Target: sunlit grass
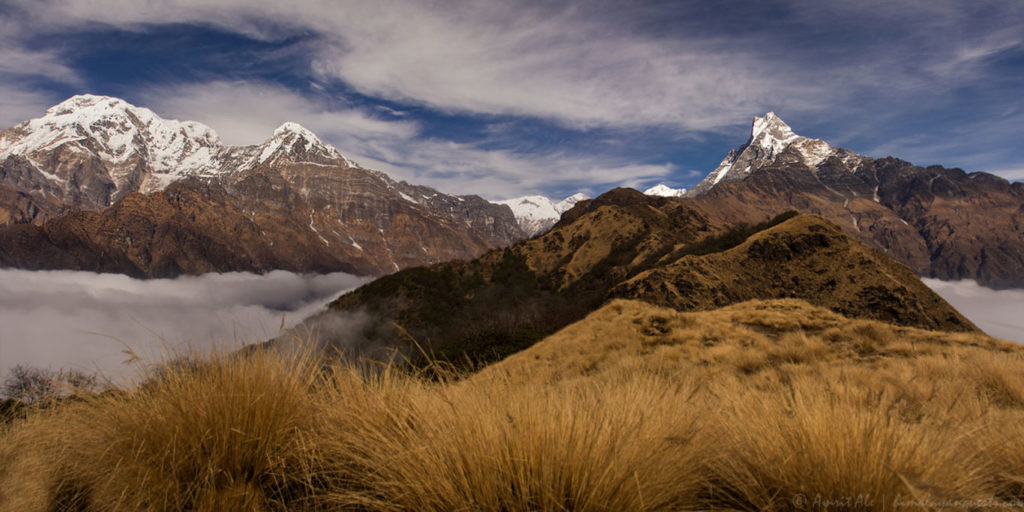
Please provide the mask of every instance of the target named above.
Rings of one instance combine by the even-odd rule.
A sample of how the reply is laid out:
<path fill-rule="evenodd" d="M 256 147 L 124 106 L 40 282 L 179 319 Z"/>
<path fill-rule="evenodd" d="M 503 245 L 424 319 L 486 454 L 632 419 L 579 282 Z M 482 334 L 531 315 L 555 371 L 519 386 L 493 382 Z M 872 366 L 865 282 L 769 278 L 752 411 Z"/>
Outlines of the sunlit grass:
<path fill-rule="evenodd" d="M 620 301 L 532 349 L 476 375 L 422 376 L 392 367 L 372 372 L 306 358 L 257 352 L 167 368 L 136 389 L 99 394 L 33 413 L 0 431 L 0 509 L 27 512 L 37 510 L 269 510 L 548 511 L 916 509 L 914 504 L 1011 504 L 1024 498 L 1024 363 L 1018 348 L 977 335 L 931 333 L 848 319 L 791 300 L 686 315 Z"/>

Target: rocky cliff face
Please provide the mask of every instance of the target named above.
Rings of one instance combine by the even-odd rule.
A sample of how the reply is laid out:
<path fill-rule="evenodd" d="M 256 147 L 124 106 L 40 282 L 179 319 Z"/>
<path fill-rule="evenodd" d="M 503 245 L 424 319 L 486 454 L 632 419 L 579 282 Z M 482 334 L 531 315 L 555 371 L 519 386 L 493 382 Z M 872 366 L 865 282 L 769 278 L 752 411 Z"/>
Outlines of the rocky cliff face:
<path fill-rule="evenodd" d="M 1024 185 L 983 173 L 972 173 L 935 166 L 924 168 L 893 158 L 871 159 L 814 139 L 798 136 L 773 113 L 754 120 L 750 142 L 734 151 L 689 194 L 704 211 L 725 222 L 756 222 L 790 209 L 820 215 L 840 225 L 844 230 L 913 268 L 920 275 L 945 279 L 974 279 L 990 287 L 1024 287 Z"/>
<path fill-rule="evenodd" d="M 298 224 L 282 219 L 261 223 L 250 212 L 238 207 L 222 187 L 204 185 L 193 179 L 178 182 L 162 191 L 150 194 L 132 193 L 108 208 L 98 211 L 80 211 L 49 220 L 40 225 L 23 224 L 10 226 L 0 231 L 0 264 L 27 269 L 67 269 L 122 273 L 138 277 L 173 277 L 181 274 L 217 271 L 267 271 L 273 269 L 300 271 L 344 271 L 368 274 L 372 267 L 348 261 L 344 252 L 330 251 Z"/>
<path fill-rule="evenodd" d="M 25 122 L 0 133 L 0 222 L 0 263 L 26 268 L 67 268 L 118 271 L 150 277 L 220 270 L 354 271 L 377 276 L 407 267 L 476 256 L 491 248 L 507 245 L 524 236 L 509 208 L 472 196 L 456 196 L 394 180 L 382 173 L 360 167 L 296 123 L 285 123 L 260 145 L 236 147 L 222 145 L 215 131 L 198 123 L 171 121 L 112 97 L 77 96 L 48 110 L 42 118 Z M 220 232 L 219 244 L 234 242 L 229 228 L 245 225 L 261 233 L 238 248 L 247 256 L 232 260 L 214 250 L 216 243 L 180 248 L 190 256 L 173 258 L 174 265 L 161 260 L 169 242 L 158 230 L 208 232 L 208 237 L 187 237 L 183 243 L 197 243 Z M 137 232 L 144 226 L 125 224 L 141 215 L 174 225 L 153 224 L 149 233 Z M 117 231 L 133 232 L 129 248 L 127 239 L 105 235 Z M 197 208 L 205 212 L 203 216 L 192 215 Z M 38 250 L 26 240 L 39 241 Z"/>

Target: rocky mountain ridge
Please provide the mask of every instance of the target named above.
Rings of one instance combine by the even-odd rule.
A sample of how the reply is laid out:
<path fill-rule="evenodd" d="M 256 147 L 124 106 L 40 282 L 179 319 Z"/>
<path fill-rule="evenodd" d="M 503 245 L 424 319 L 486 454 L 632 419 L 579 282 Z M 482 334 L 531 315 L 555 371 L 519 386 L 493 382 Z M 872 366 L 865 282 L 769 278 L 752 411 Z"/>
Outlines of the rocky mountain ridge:
<path fill-rule="evenodd" d="M 816 139 L 799 136 L 774 113 L 754 119 L 749 142 L 730 152 L 720 165 L 686 195 L 724 223 L 756 223 L 784 211 L 793 210 L 820 215 L 841 226 L 848 233 L 913 268 L 920 275 L 948 280 L 973 279 L 989 287 L 1024 287 L 1024 183 L 1010 183 L 997 176 L 935 166 L 922 167 L 891 157 L 877 159 L 863 156 Z"/>
<path fill-rule="evenodd" d="M 691 197 L 702 195 L 719 183 L 726 182 L 742 181 L 752 172 L 779 161 L 802 163 L 813 170 L 828 158 L 836 157 L 854 169 L 865 161 L 870 159 L 849 151 L 831 146 L 827 142 L 798 135 L 779 117 L 773 112 L 769 112 L 762 117 L 755 117 L 752 123 L 750 138 L 746 144 L 729 152 L 716 169 L 685 194 Z"/>
<path fill-rule="evenodd" d="M 0 160 L 16 155 L 30 162 L 42 176 L 66 190 L 74 188 L 76 175 L 74 165 L 85 159 L 103 167 L 113 193 L 107 202 L 90 205 L 102 207 L 131 192 L 148 193 L 161 190 L 174 181 L 188 177 L 215 178 L 282 161 L 354 165 L 331 146 L 324 143 L 312 132 L 293 122 L 282 123 L 261 145 L 231 146 L 222 144 L 220 137 L 213 129 L 199 122 L 163 119 L 147 108 L 137 107 L 119 98 L 91 95 L 77 95 L 47 110 L 42 117 L 26 121 L 0 133 Z"/>
<path fill-rule="evenodd" d="M 760 226 L 741 227 L 722 224 L 691 200 L 648 196 L 631 189 L 615 189 L 594 199 L 578 202 L 550 231 L 507 248 L 491 251 L 476 260 L 451 262 L 402 271 L 374 281 L 336 300 L 327 312 L 312 318 L 301 328 L 308 329 L 342 315 L 356 314 L 372 323 L 359 333 L 339 333 L 340 338 L 326 341 L 343 350 L 356 346 L 391 347 L 415 356 L 410 338 L 440 357 L 455 361 L 492 361 L 508 356 L 590 313 L 612 298 L 632 298 L 682 310 L 706 310 L 753 299 L 800 298 L 850 316 L 947 331 L 975 331 L 974 326 L 923 284 L 912 271 L 844 233 L 841 229 L 821 217 L 785 215 Z"/>
<path fill-rule="evenodd" d="M 293 261 L 285 267 L 297 271 L 356 270 L 377 276 L 403 268 L 459 258 L 471 258 L 491 248 L 507 245 L 524 236 L 509 208 L 472 196 L 458 196 L 392 179 L 384 173 L 360 167 L 297 123 L 284 123 L 259 146 L 224 146 L 215 131 L 199 123 L 165 120 L 145 108 L 136 107 L 116 98 L 86 95 L 74 97 L 48 110 L 43 117 L 25 122 L 0 133 L 0 218 L 7 226 L 0 228 L 0 263 L 28 268 L 124 269 L 127 273 L 167 277 L 167 272 L 194 273 L 212 270 L 269 270 L 278 262 Z M 218 230 L 217 223 L 233 224 L 236 212 L 244 212 L 258 228 L 271 250 L 243 265 L 216 266 L 221 257 L 211 253 L 208 261 L 202 260 L 203 247 L 195 247 L 187 264 L 166 266 L 144 258 L 163 252 L 160 247 L 137 248 L 140 243 L 165 243 L 157 236 L 132 237 L 131 248 L 124 237 L 102 235 L 88 226 L 106 226 L 105 231 L 131 231 L 124 216 L 160 204 L 174 209 L 182 203 L 149 197 L 184 181 L 183 189 L 211 188 L 210 194 L 192 194 L 188 209 L 223 192 L 225 199 L 201 207 L 218 206 L 225 218 L 215 221 L 216 215 L 176 217 L 176 212 L 162 212 L 167 217 L 200 224 L 188 227 L 187 231 Z M 280 240 L 302 239 L 296 247 L 320 246 L 306 259 L 292 260 Z M 135 254 L 131 264 L 98 265 L 99 254 Z M 37 248 L 13 240 L 44 240 Z M 120 208 L 117 203 L 135 194 L 143 195 Z M 332 258 L 319 258 L 318 253 L 332 253 Z M 36 224 L 35 231 L 18 224 Z M 79 247 L 67 245 L 77 239 Z"/>

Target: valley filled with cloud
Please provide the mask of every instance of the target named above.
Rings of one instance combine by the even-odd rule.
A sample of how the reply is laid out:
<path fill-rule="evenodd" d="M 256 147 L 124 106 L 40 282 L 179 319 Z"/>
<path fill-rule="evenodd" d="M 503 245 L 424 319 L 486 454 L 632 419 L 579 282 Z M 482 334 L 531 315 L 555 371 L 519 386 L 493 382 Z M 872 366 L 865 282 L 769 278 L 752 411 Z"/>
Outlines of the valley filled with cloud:
<path fill-rule="evenodd" d="M 212 350 L 229 351 L 248 343 L 266 340 L 323 308 L 327 302 L 362 283 L 364 279 L 346 274 L 304 275 L 278 270 L 262 275 L 239 273 L 210 274 L 169 279 L 140 280 L 121 275 L 71 271 L 29 271 L 0 269 L 0 379 L 15 363 L 58 370 L 64 368 L 101 373 L 114 379 L 137 375 L 143 365 L 157 362 L 169 355 L 185 353 L 190 350 L 203 354 Z M 124 364 L 133 357 L 124 351 L 130 351 L 143 359 L 131 364 Z"/>
<path fill-rule="evenodd" d="M 0 356 L 0 377 L 8 370 L 7 361 L 53 369 L 68 368 L 100 373 L 117 379 L 139 374 L 141 364 L 157 363 L 168 355 L 193 350 L 202 354 L 212 350 L 232 350 L 245 344 L 269 339 L 320 310 L 331 300 L 363 283 L 365 279 L 342 273 L 306 275 L 277 270 L 264 275 L 240 273 L 210 274 L 172 279 L 140 280 L 121 275 L 71 271 L 44 271 L 0 270 Z M 998 338 L 1024 343 L 1024 326 L 1019 313 L 1024 310 L 1024 290 L 991 290 L 968 280 L 953 282 L 924 278 L 924 282 L 987 333 Z M 124 351 L 130 350 L 143 359 L 127 365 L 123 363 L 133 357 Z"/>
<path fill-rule="evenodd" d="M 1016 289 L 995 290 L 978 285 L 974 280 L 944 281 L 924 277 L 922 281 L 985 332 L 994 337 L 1024 343 L 1024 290 Z"/>

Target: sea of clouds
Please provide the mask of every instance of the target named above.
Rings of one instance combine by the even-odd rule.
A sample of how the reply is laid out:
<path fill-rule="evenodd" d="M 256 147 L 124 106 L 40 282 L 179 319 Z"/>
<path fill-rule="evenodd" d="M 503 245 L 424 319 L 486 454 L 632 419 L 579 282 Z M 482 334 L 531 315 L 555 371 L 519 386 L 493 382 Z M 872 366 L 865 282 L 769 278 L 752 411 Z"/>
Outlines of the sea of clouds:
<path fill-rule="evenodd" d="M 342 273 L 306 275 L 277 270 L 264 275 L 245 273 L 208 274 L 170 279 L 140 280 L 121 275 L 73 271 L 42 271 L 0 270 L 0 380 L 13 365 L 20 364 L 57 370 L 64 368 L 100 373 L 115 379 L 139 375 L 145 365 L 158 362 L 169 355 L 232 350 L 249 343 L 267 340 L 321 309 L 337 296 L 364 283 L 366 279 Z"/>
<path fill-rule="evenodd" d="M 972 280 L 952 281 L 943 281 L 935 279 L 925 278 L 923 282 L 981 329 L 991 336 L 1024 344 L 1024 289 L 995 290 L 981 286 Z"/>
<path fill-rule="evenodd" d="M 42 271 L 0 270 L 0 380 L 12 366 L 20 364 L 57 370 L 64 368 L 100 373 L 116 380 L 139 375 L 146 365 L 156 363 L 172 355 L 234 350 L 246 344 L 271 339 L 320 311 L 329 301 L 367 281 L 363 278 L 342 273 L 306 275 L 277 270 L 266 274 L 230 273 L 187 276 L 174 279 L 139 280 L 122 275 L 72 271 Z M 924 278 L 925 283 L 987 333 L 995 337 L 1024 343 L 1024 290 L 991 290 L 969 280 L 952 282 Z"/>

